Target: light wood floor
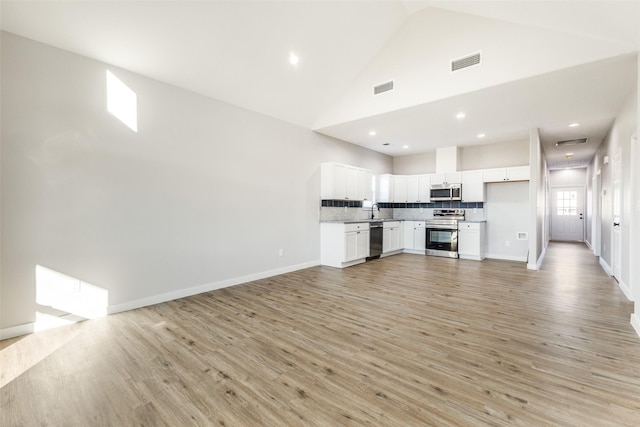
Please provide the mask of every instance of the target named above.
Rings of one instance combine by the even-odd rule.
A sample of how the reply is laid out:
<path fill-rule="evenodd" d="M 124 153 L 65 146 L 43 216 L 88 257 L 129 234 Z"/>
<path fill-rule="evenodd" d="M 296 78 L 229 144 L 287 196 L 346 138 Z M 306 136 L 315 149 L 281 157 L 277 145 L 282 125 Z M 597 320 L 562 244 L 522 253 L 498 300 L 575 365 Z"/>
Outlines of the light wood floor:
<path fill-rule="evenodd" d="M 549 248 L 542 271 L 527 271 L 523 263 L 489 260 L 478 262 L 403 254 L 342 270 L 318 267 L 7 341 L 0 348 L 3 378 L 10 378 L 12 369 L 25 370 L 0 389 L 1 426 L 53 425 L 58 426 L 175 426 L 198 425 L 235 426 L 337 426 L 348 425 L 403 426 L 491 425 L 640 426 L 640 340 L 629 323 L 632 305 L 582 244 L 552 243 Z"/>

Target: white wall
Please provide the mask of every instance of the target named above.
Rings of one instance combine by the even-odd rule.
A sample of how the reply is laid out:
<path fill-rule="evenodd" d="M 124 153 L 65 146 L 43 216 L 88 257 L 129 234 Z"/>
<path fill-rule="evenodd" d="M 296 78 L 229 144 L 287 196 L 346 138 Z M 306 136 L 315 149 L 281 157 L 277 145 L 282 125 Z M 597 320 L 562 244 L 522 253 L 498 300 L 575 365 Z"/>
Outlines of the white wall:
<path fill-rule="evenodd" d="M 602 186 L 600 195 L 601 201 L 601 235 L 600 248 L 601 260 L 610 270 L 612 266 L 612 227 L 613 219 L 612 215 L 613 203 L 613 161 L 614 155 L 618 149 L 622 149 L 622 216 L 621 221 L 622 251 L 620 284 L 629 297 L 630 270 L 633 260 L 629 257 L 632 238 L 629 231 L 632 218 L 632 203 L 633 199 L 631 181 L 631 137 L 637 130 L 637 100 L 636 87 L 632 92 L 628 95 L 616 116 L 613 124 L 600 146 L 590 169 L 595 175 L 600 169 Z M 605 156 L 609 158 L 609 162 L 605 165 L 604 160 Z"/>
<path fill-rule="evenodd" d="M 319 166 L 322 161 L 336 161 L 372 169 L 374 173 L 391 173 L 392 158 L 258 114 L 7 33 L 2 33 L 2 124 L 1 203 L 2 255 L 0 329 L 32 324 L 35 314 L 35 268 L 38 264 L 109 290 L 110 309 L 121 309 L 256 277 L 316 264 L 319 259 Z M 105 111 L 105 72 L 108 68 L 137 93 L 139 113 L 138 132 L 134 133 Z M 285 256 L 277 256 L 281 247 Z"/>
<path fill-rule="evenodd" d="M 461 147 L 460 151 L 461 161 L 461 170 L 476 170 L 503 167 L 522 166 L 530 164 L 529 140 L 521 140 L 519 141 L 511 141 L 488 144 Z"/>
<path fill-rule="evenodd" d="M 587 168 L 576 168 L 574 169 L 567 169 L 553 170 L 549 172 L 550 180 L 551 187 L 564 187 L 579 186 L 586 187 L 587 183 Z"/>
<path fill-rule="evenodd" d="M 487 144 L 459 147 L 459 162 L 461 171 L 476 170 L 506 167 L 529 165 L 529 141 L 525 140 L 519 141 L 511 141 Z M 432 152 L 394 157 L 393 162 L 393 173 L 397 175 L 435 173 L 436 171 L 436 151 Z"/>
<path fill-rule="evenodd" d="M 487 257 L 523 261 L 527 261 L 529 240 L 517 240 L 517 232 L 529 233 L 529 182 L 519 182 L 491 183 L 486 185 L 486 200 L 484 207 L 487 224 Z M 530 240 L 536 236 L 529 236 Z"/>
<path fill-rule="evenodd" d="M 425 174 L 430 173 L 435 173 L 436 169 L 436 151 L 433 152 L 416 154 L 412 155 L 398 156 L 393 158 L 393 174 L 400 175 Z"/>

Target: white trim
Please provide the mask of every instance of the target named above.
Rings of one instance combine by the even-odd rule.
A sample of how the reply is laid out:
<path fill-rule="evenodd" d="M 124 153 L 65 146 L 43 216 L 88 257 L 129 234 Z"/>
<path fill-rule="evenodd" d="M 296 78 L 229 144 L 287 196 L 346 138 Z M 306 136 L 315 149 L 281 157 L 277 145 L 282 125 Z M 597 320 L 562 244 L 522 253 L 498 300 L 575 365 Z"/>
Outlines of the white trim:
<path fill-rule="evenodd" d="M 610 276 L 612 276 L 612 271 L 610 266 L 604 261 L 603 257 L 599 257 L 599 263 L 606 273 Z"/>
<path fill-rule="evenodd" d="M 625 296 L 629 301 L 634 301 L 631 291 L 628 285 L 625 283 L 621 281 L 619 281 L 618 284 L 619 288 L 621 289 Z"/>
<path fill-rule="evenodd" d="M 632 312 L 630 320 L 631 324 L 635 331 L 638 336 L 640 337 L 640 318 L 638 314 Z"/>
<path fill-rule="evenodd" d="M 112 314 L 135 309 L 194 295 L 240 284 L 258 280 L 270 277 L 320 265 L 320 260 L 313 261 L 254 274 L 193 287 L 170 292 L 134 300 L 107 307 L 107 313 Z M 0 329 L 0 339 L 6 339 L 34 333 L 35 329 L 35 322 L 31 322 L 16 326 Z M 77 317 L 72 315 L 64 315 L 64 319 L 79 321 Z"/>
<path fill-rule="evenodd" d="M 194 287 L 183 289 L 130 301 L 115 305 L 109 306 L 107 310 L 108 314 L 112 314 L 144 307 L 156 304 L 190 296 L 241 284 L 266 278 L 299 270 L 320 265 L 320 260 L 314 261 L 286 267 L 253 274 L 211 283 Z"/>
<path fill-rule="evenodd" d="M 512 261 L 527 262 L 527 258 L 525 255 L 524 257 L 518 256 L 505 255 L 493 254 L 486 254 L 486 258 L 492 259 L 496 259 Z"/>
<path fill-rule="evenodd" d="M 0 329 L 0 340 L 16 337 L 29 334 L 34 332 L 35 322 L 32 322 L 24 324 L 6 328 Z"/>
<path fill-rule="evenodd" d="M 537 270 L 541 269 L 545 255 L 546 255 L 546 248 L 543 248 L 539 258 L 538 259 L 535 265 L 531 263 L 527 263 L 527 269 L 530 270 Z"/>

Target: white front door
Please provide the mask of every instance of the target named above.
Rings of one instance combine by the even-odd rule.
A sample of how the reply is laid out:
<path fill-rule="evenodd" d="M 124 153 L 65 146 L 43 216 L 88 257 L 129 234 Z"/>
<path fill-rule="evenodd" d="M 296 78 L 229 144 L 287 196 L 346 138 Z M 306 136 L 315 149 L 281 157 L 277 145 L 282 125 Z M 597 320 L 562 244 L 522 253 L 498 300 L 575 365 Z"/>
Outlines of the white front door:
<path fill-rule="evenodd" d="M 584 241 L 584 187 L 566 187 L 552 189 L 551 236 L 551 240 L 570 241 Z"/>

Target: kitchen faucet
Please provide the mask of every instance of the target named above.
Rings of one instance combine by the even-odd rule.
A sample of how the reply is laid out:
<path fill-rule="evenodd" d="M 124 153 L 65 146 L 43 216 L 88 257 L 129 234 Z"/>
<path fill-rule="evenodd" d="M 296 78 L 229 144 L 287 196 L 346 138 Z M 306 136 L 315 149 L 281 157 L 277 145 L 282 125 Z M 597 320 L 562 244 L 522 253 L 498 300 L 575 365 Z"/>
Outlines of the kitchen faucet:
<path fill-rule="evenodd" d="M 374 213 L 374 208 L 375 206 L 378 210 L 378 213 L 380 209 L 377 203 L 373 203 L 375 204 L 372 204 L 371 209 L 371 219 L 373 219 L 375 218 Z"/>

